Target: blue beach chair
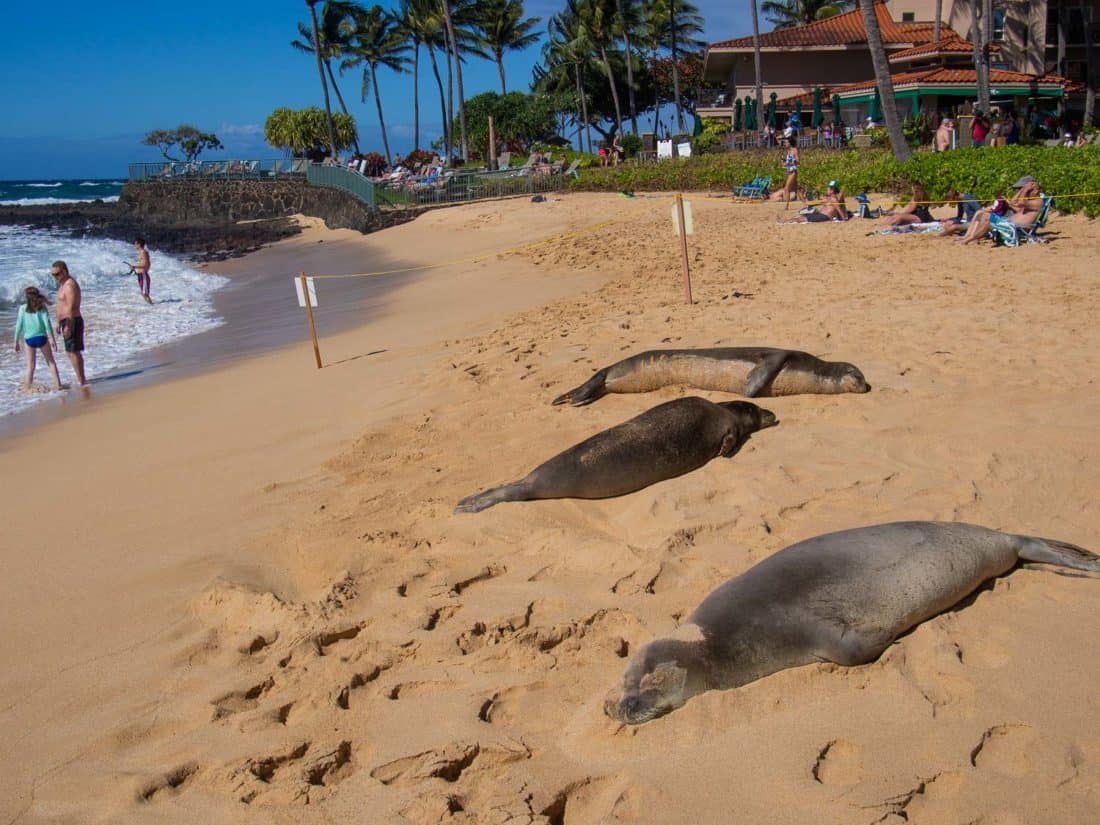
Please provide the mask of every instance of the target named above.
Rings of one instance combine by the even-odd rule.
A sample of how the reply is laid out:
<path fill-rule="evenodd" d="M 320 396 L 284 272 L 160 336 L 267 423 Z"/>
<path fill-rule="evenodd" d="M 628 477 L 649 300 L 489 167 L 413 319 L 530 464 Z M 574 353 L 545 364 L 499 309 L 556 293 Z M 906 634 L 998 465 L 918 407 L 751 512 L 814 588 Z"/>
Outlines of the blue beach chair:
<path fill-rule="evenodd" d="M 753 181 L 748 184 L 735 186 L 733 190 L 734 197 L 753 199 L 765 199 L 768 195 L 768 188 L 771 182 L 771 177 L 757 176 Z"/>
<path fill-rule="evenodd" d="M 995 241 L 1011 247 L 1017 247 L 1022 240 L 1031 243 L 1046 243 L 1046 240 L 1038 236 L 1037 231 L 1045 227 L 1053 201 L 1053 197 L 1039 193 L 1043 200 L 1041 208 L 1033 223 L 1025 226 L 1017 225 L 1010 220 L 994 214 L 990 214 L 990 236 Z"/>

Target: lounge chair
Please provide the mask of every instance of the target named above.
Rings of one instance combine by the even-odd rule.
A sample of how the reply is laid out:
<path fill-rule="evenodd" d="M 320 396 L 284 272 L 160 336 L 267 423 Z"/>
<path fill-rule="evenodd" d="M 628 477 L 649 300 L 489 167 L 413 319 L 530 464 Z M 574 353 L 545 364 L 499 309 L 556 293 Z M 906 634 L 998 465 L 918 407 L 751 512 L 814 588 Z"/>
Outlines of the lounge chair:
<path fill-rule="evenodd" d="M 510 167 L 510 159 L 511 155 L 509 151 L 500 153 L 498 157 L 497 164 L 498 171 L 507 171 Z"/>
<path fill-rule="evenodd" d="M 568 168 L 564 169 L 563 176 L 567 178 L 571 177 L 579 179 L 578 169 L 581 162 L 580 157 L 572 161 Z"/>
<path fill-rule="evenodd" d="M 771 176 L 757 176 L 753 181 L 748 184 L 735 186 L 733 190 L 734 197 L 754 199 L 766 199 L 768 196 L 768 188 L 771 182 Z"/>
<path fill-rule="evenodd" d="M 1053 197 L 1041 194 L 1043 199 L 1041 208 L 1033 223 L 1023 226 L 1014 223 L 1010 220 L 994 214 L 990 214 L 990 230 L 989 235 L 996 242 L 1000 242 L 1007 246 L 1016 247 L 1023 241 L 1030 243 L 1046 243 L 1046 240 L 1038 236 L 1038 230 L 1045 227 L 1053 201 Z"/>

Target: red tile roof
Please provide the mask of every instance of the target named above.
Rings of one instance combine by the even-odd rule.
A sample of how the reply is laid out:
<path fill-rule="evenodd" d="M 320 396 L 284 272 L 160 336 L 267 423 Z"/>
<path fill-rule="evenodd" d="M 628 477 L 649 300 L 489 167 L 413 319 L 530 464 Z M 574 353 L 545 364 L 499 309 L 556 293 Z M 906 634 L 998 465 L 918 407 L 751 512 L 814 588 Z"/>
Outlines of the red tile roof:
<path fill-rule="evenodd" d="M 861 10 L 857 9 L 803 26 L 779 29 L 759 35 L 761 48 L 789 48 L 824 47 L 866 43 L 867 37 Z M 884 45 L 910 46 L 932 42 L 933 23 L 898 23 L 894 21 L 884 3 L 876 1 L 875 8 Z M 753 47 L 753 40 L 750 36 L 711 44 L 708 49 L 733 49 Z M 955 34 L 948 29 L 943 29 L 947 34 Z"/>
<path fill-rule="evenodd" d="M 950 36 L 942 38 L 938 41 L 916 46 L 889 54 L 887 59 L 891 62 L 902 62 L 910 58 L 925 56 L 933 57 L 942 54 L 973 54 L 973 44 L 951 32 Z M 1000 53 L 1000 46 L 996 44 L 990 44 L 991 53 L 996 54 Z"/>
<path fill-rule="evenodd" d="M 976 69 L 964 69 L 939 67 L 919 71 L 892 73 L 891 76 L 895 89 L 913 84 L 928 85 L 953 85 L 974 86 L 976 82 Z M 1008 70 L 990 69 L 990 83 L 1022 85 L 1034 82 L 1046 86 L 1060 85 L 1069 86 L 1069 82 L 1064 78 L 1054 75 L 1037 76 Z M 832 93 L 847 94 L 864 91 L 869 92 L 874 89 L 876 82 L 874 78 L 834 89 Z"/>

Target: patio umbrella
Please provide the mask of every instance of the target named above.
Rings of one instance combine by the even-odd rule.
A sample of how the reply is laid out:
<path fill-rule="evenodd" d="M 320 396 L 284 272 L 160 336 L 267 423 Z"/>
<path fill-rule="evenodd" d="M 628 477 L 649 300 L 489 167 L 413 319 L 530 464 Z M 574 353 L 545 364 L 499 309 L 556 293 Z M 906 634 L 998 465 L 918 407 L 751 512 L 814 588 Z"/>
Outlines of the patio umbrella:
<path fill-rule="evenodd" d="M 702 118 L 697 114 L 693 114 L 694 122 L 692 136 L 697 137 L 703 133 L 704 129 Z"/>
<path fill-rule="evenodd" d="M 879 91 L 876 85 L 874 92 L 874 96 L 870 105 L 869 118 L 876 123 L 883 121 L 882 103 Z"/>
<path fill-rule="evenodd" d="M 777 93 L 773 91 L 770 95 L 770 100 L 767 109 L 767 123 L 774 128 L 777 126 L 776 116 L 776 111 Z"/>
<path fill-rule="evenodd" d="M 794 110 L 794 114 L 797 116 L 797 120 L 801 123 L 803 114 L 802 101 L 800 96 L 796 101 Z"/>
<path fill-rule="evenodd" d="M 811 124 L 812 128 L 819 128 L 823 121 L 822 102 L 822 91 L 821 87 L 815 87 L 813 91 L 813 105 L 812 120 Z"/>
<path fill-rule="evenodd" d="M 746 95 L 745 100 L 744 127 L 747 130 L 753 130 L 757 129 L 755 115 L 755 105 L 751 96 Z"/>
<path fill-rule="evenodd" d="M 833 120 L 836 125 L 842 125 L 841 102 L 839 95 L 835 94 L 832 97 Z"/>
<path fill-rule="evenodd" d="M 743 104 L 741 98 L 736 98 L 734 106 L 734 118 L 733 127 L 735 131 L 740 131 L 742 128 L 742 114 Z"/>

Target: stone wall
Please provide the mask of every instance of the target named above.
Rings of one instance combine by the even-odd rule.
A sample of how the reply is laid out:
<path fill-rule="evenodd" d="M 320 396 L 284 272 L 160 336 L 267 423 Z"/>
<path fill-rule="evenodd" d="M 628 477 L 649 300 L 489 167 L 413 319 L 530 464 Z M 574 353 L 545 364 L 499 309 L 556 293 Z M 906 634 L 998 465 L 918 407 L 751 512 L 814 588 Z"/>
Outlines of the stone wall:
<path fill-rule="evenodd" d="M 373 211 L 357 199 L 343 191 L 310 185 L 301 179 L 285 178 L 266 180 L 231 180 L 144 182 L 129 182 L 124 186 L 119 199 L 119 207 L 136 221 L 167 225 L 208 224 L 279 218 L 299 213 L 323 219 L 328 228 L 350 228 L 366 233 L 412 220 L 417 214 L 415 210 Z"/>

